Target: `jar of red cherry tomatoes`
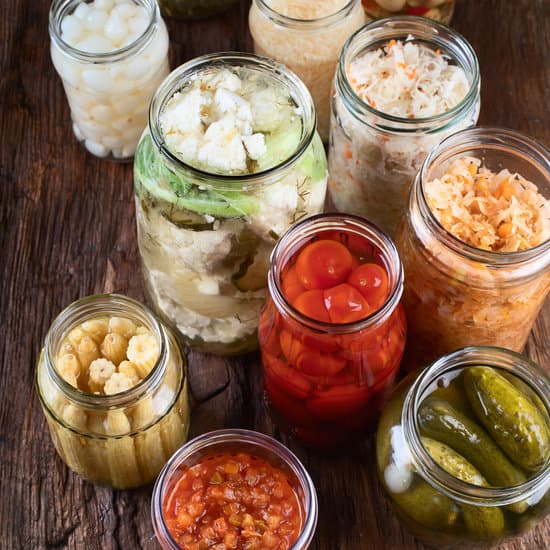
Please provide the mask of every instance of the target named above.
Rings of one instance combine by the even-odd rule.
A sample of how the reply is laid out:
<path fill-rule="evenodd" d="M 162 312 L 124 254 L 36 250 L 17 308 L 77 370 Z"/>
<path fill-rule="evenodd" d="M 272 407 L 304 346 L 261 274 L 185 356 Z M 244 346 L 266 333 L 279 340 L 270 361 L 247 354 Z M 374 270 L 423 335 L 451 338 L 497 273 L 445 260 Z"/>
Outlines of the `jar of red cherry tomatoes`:
<path fill-rule="evenodd" d="M 392 389 L 404 350 L 406 335 L 406 321 L 400 301 L 403 284 L 403 271 L 395 246 L 388 236 L 364 218 L 343 214 L 321 214 L 306 219 L 295 225 L 283 235 L 274 249 L 268 279 L 270 295 L 260 316 L 259 335 L 262 358 L 266 403 L 276 423 L 307 446 L 319 448 L 334 447 L 361 437 L 374 428 L 382 405 Z"/>

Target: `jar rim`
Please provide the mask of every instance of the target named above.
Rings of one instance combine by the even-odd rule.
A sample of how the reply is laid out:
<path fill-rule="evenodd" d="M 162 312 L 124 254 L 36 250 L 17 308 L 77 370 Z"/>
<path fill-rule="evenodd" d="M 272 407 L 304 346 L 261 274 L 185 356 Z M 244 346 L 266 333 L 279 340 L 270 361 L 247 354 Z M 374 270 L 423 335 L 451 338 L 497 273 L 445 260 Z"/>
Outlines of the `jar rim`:
<path fill-rule="evenodd" d="M 137 53 L 145 47 L 154 33 L 156 26 L 161 19 L 159 7 L 156 0 L 132 0 L 141 6 L 147 8 L 150 19 L 149 23 L 140 36 L 139 36 L 131 43 L 121 48 L 108 52 L 100 52 L 96 53 L 79 50 L 62 39 L 61 24 L 65 16 L 70 14 L 72 9 L 83 2 L 80 0 L 53 0 L 49 12 L 49 20 L 48 27 L 51 41 L 65 53 L 73 58 L 83 62 L 98 64 L 102 64 L 115 62 L 123 60 Z"/>
<path fill-rule="evenodd" d="M 411 201 L 415 195 L 421 213 L 428 222 L 428 226 L 440 239 L 443 244 L 455 252 L 471 260 L 485 263 L 500 267 L 507 267 L 521 265 L 530 261 L 534 258 L 543 258 L 550 249 L 550 238 L 529 249 L 512 252 L 504 252 L 481 249 L 464 242 L 444 228 L 428 205 L 424 189 L 424 185 L 433 166 L 446 161 L 462 152 L 469 154 L 477 150 L 499 150 L 528 160 L 541 174 L 546 175 L 547 184 L 550 190 L 550 150 L 525 134 L 506 128 L 484 126 L 460 130 L 442 140 L 425 158 L 417 175 L 411 193 Z M 550 254 L 546 263 L 550 266 Z"/>
<path fill-rule="evenodd" d="M 168 350 L 168 336 L 164 327 L 154 313 L 138 301 L 123 295 L 115 294 L 94 294 L 79 299 L 71 303 L 58 314 L 52 323 L 45 337 L 44 350 L 44 356 L 47 374 L 58 388 L 74 402 L 84 407 L 93 407 L 100 410 L 133 403 L 140 399 L 144 393 L 156 388 L 161 382 L 167 364 Z M 110 395 L 99 395 L 86 393 L 68 383 L 60 374 L 55 366 L 54 347 L 54 339 L 57 334 L 66 334 L 77 324 L 94 317 L 107 315 L 112 311 L 135 318 L 138 311 L 152 328 L 154 336 L 159 345 L 159 354 L 156 361 L 148 375 L 134 386 L 125 391 Z M 129 314 L 128 308 L 133 308 Z"/>
<path fill-rule="evenodd" d="M 423 370 L 405 395 L 401 418 L 405 440 L 408 444 L 413 464 L 419 475 L 437 490 L 449 497 L 465 504 L 475 505 L 498 506 L 511 504 L 529 498 L 542 489 L 550 487 L 550 457 L 537 473 L 521 484 L 509 487 L 485 487 L 470 484 L 455 477 L 442 468 L 428 453 L 421 441 L 417 411 L 424 398 L 428 388 L 435 378 L 445 373 L 470 366 L 482 365 L 508 371 L 526 384 L 534 392 L 544 405 L 550 416 L 550 379 L 542 368 L 525 356 L 507 349 L 493 346 L 469 346 L 450 353 L 438 359 Z"/>
<path fill-rule="evenodd" d="M 202 452 L 213 454 L 219 449 L 220 453 L 225 446 L 236 444 L 245 444 L 270 454 L 283 462 L 296 478 L 304 496 L 303 509 L 305 519 L 299 536 L 291 548 L 298 550 L 308 547 L 313 537 L 317 523 L 318 511 L 318 501 L 315 487 L 309 474 L 301 462 L 293 452 L 280 442 L 272 437 L 256 431 L 244 429 L 222 429 L 206 433 L 198 436 L 184 444 L 167 462 L 158 476 L 154 486 L 151 502 L 151 511 L 153 526 L 157 537 L 162 536 L 162 540 L 167 542 L 172 550 L 177 550 L 179 547 L 173 538 L 164 521 L 163 504 L 166 489 L 173 475 L 183 462 Z"/>
<path fill-rule="evenodd" d="M 272 298 L 277 308 L 287 316 L 314 330 L 321 331 L 328 331 L 337 334 L 348 334 L 371 327 L 376 326 L 385 321 L 398 305 L 403 291 L 403 283 L 404 279 L 403 268 L 396 248 L 390 237 L 380 228 L 365 218 L 351 214 L 331 213 L 322 213 L 305 218 L 293 226 L 282 235 L 272 251 L 268 276 L 268 287 Z M 353 322 L 337 324 L 315 320 L 300 312 L 286 299 L 280 283 L 282 271 L 294 253 L 310 238 L 322 231 L 339 230 L 360 235 L 371 242 L 381 253 L 392 284 L 389 294 L 384 303 L 380 308 L 364 318 Z"/>
<path fill-rule="evenodd" d="M 356 5 L 360 4 L 360 0 L 347 0 L 342 7 L 339 8 L 334 12 L 325 16 L 311 19 L 305 19 L 284 15 L 270 6 L 267 0 L 253 0 L 253 2 L 263 14 L 275 23 L 283 27 L 296 30 L 318 30 L 336 24 L 349 15 Z"/>
<path fill-rule="evenodd" d="M 291 166 L 304 154 L 314 138 L 316 130 L 316 115 L 311 94 L 298 76 L 284 65 L 265 57 L 245 52 L 225 51 L 207 54 L 193 59 L 181 65 L 172 71 L 159 86 L 150 104 L 148 125 L 150 134 L 155 146 L 168 164 L 176 169 L 184 170 L 202 184 L 222 190 L 240 190 L 244 186 L 249 187 L 266 184 L 266 176 L 275 176 Z M 212 65 L 222 67 L 243 67 L 268 74 L 286 87 L 300 109 L 303 126 L 302 136 L 294 152 L 286 159 L 275 165 L 254 173 L 238 175 L 222 174 L 203 170 L 185 162 L 171 151 L 165 143 L 160 125 L 160 116 L 167 103 L 177 91 L 181 90 L 189 78 L 199 73 Z"/>
<path fill-rule="evenodd" d="M 465 37 L 444 23 L 423 17 L 407 15 L 399 15 L 372 21 L 355 31 L 345 43 L 339 55 L 335 83 L 349 111 L 362 123 L 380 130 L 402 134 L 415 133 L 421 130 L 427 133 L 434 133 L 442 131 L 449 125 L 455 123 L 458 116 L 466 116 L 479 99 L 480 89 L 480 71 L 476 53 Z M 459 102 L 448 110 L 430 117 L 408 118 L 392 115 L 379 110 L 365 102 L 359 97 L 347 79 L 346 68 L 351 58 L 355 58 L 378 42 L 384 42 L 391 38 L 395 38 L 408 40 L 411 35 L 412 40 L 434 45 L 448 52 L 469 77 L 470 85 L 468 92 Z"/>

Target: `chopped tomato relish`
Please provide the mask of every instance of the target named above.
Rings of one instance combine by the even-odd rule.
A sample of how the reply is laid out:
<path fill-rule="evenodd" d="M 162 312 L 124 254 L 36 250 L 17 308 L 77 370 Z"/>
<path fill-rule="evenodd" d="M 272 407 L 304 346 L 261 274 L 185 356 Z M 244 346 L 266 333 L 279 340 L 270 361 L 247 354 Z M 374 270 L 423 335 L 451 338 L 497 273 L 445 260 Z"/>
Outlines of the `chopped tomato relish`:
<path fill-rule="evenodd" d="M 303 512 L 299 499 L 286 473 L 262 458 L 242 452 L 209 456 L 191 467 L 182 467 L 175 476 L 176 480 L 165 496 L 163 504 L 164 519 L 170 534 L 183 550 L 201 550 L 205 549 L 226 550 L 233 549 L 254 550 L 267 549 L 282 550 L 289 549 L 299 536 L 303 522 Z"/>

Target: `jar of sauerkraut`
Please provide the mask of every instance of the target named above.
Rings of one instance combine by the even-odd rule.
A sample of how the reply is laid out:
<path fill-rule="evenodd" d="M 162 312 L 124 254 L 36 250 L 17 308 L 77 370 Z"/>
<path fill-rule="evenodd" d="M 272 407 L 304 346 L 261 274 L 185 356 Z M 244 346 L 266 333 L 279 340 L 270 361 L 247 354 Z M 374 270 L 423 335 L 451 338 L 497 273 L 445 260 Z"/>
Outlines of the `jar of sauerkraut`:
<path fill-rule="evenodd" d="M 511 129 L 476 128 L 460 132 L 442 142 L 426 159 L 411 191 L 408 213 L 395 239 L 406 273 L 404 303 L 409 323 L 409 343 L 407 350 L 410 366 L 414 366 L 466 345 L 493 345 L 521 351 L 550 287 L 550 150 Z"/>
<path fill-rule="evenodd" d="M 170 17 L 185 19 L 198 19 L 213 16 L 224 11 L 236 3 L 237 0 L 159 0 L 159 5 L 163 15 Z"/>
<path fill-rule="evenodd" d="M 476 123 L 480 104 L 480 83 L 478 62 L 475 53 L 463 37 L 448 27 L 425 18 L 401 16 L 370 23 L 354 34 L 346 43 L 340 55 L 335 80 L 329 147 L 329 204 L 337 210 L 365 216 L 393 236 L 406 209 L 409 188 L 424 159 L 431 149 L 447 136 Z"/>
<path fill-rule="evenodd" d="M 97 156 L 117 160 L 128 160 L 132 158 L 137 144 L 147 122 L 147 109 L 155 90 L 169 72 L 168 57 L 168 34 L 155 0 L 95 0 L 88 2 L 81 0 L 54 0 L 50 8 L 49 23 L 52 61 L 63 82 L 70 108 L 74 134 L 90 153 Z"/>
<path fill-rule="evenodd" d="M 60 313 L 48 331 L 37 367 L 36 378 L 37 390 L 56 450 L 68 467 L 88 481 L 120 489 L 135 487 L 153 481 L 173 453 L 186 441 L 189 425 L 189 409 L 185 358 L 172 332 L 141 304 L 127 297 L 111 294 L 89 296 L 73 303 Z"/>
<path fill-rule="evenodd" d="M 330 93 L 339 52 L 344 43 L 351 34 L 365 23 L 366 19 L 359 0 L 325 0 L 319 1 L 253 0 L 249 14 L 249 26 L 254 42 L 254 53 L 272 58 L 286 65 L 300 77 L 312 94 L 316 110 L 319 134 L 324 142 L 328 142 L 330 115 Z"/>
<path fill-rule="evenodd" d="M 426 17 L 443 22 L 448 24 L 452 17 L 455 5 L 455 0 L 362 0 L 365 11 L 368 16 L 375 19 L 403 14 Z"/>
<path fill-rule="evenodd" d="M 303 83 L 285 67 L 267 59 L 248 54 L 224 53 L 200 57 L 179 67 L 161 85 L 152 102 L 148 129 L 142 137 L 135 158 L 135 189 L 138 239 L 146 285 L 157 311 L 178 330 L 190 345 L 209 352 L 231 354 L 248 351 L 257 347 L 256 333 L 259 313 L 265 298 L 270 254 L 280 235 L 298 219 L 322 211 L 327 179 L 326 159 L 321 140 L 315 130 L 315 113 L 311 97 Z"/>

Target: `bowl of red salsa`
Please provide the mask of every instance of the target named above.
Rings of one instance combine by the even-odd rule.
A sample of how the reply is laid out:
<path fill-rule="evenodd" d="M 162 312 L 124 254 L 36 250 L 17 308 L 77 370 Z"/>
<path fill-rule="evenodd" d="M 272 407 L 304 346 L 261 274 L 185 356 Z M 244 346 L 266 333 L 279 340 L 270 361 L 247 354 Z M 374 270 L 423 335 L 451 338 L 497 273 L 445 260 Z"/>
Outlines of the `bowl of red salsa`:
<path fill-rule="evenodd" d="M 152 501 L 152 520 L 157 539 L 164 550 L 183 549 L 201 550 L 209 548 L 220 550 L 238 549 L 249 550 L 299 550 L 308 548 L 313 536 L 317 521 L 317 496 L 312 480 L 298 458 L 280 442 L 266 435 L 248 430 L 230 429 L 211 432 L 193 439 L 175 453 L 161 472 L 154 487 Z"/>

